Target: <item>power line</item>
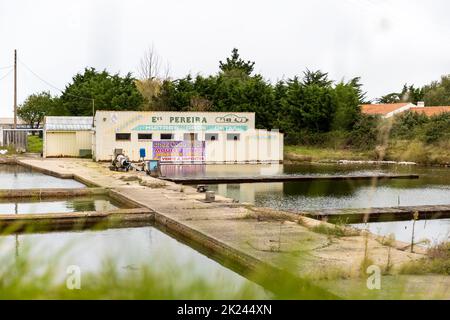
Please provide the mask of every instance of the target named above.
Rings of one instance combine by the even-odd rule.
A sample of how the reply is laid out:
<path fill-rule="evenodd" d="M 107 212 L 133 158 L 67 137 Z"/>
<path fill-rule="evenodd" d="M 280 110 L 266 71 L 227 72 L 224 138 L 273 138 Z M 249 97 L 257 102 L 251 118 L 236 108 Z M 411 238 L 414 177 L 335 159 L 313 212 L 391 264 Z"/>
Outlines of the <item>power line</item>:
<path fill-rule="evenodd" d="M 91 98 L 79 96 L 65 92 L 63 90 L 52 84 L 40 76 L 36 73 L 22 61 L 19 59 L 18 58 L 19 63 L 23 66 L 32 74 L 37 78 L 52 88 L 64 94 L 81 99 L 92 101 L 96 99 L 92 98 Z"/>
<path fill-rule="evenodd" d="M 4 76 L 0 78 L 0 80 L 2 80 L 8 76 L 8 75 L 12 73 L 13 69 L 12 69 L 8 71 Z"/>
<path fill-rule="evenodd" d="M 6 69 L 14 67 L 11 65 L 10 66 L 6 66 L 0 67 L 0 69 Z"/>

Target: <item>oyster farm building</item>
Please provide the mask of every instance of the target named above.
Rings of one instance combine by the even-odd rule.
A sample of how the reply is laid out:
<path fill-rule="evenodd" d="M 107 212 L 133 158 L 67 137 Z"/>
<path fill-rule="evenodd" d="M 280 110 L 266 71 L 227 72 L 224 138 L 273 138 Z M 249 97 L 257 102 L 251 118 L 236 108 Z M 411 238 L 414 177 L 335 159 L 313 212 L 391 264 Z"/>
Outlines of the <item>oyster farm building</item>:
<path fill-rule="evenodd" d="M 255 129 L 255 113 L 205 112 L 164 112 L 114 111 L 97 111 L 92 122 L 91 133 L 91 153 L 94 160 L 99 161 L 111 161 L 115 150 L 119 149 L 133 161 L 146 160 L 159 160 L 163 163 L 277 163 L 283 161 L 283 134 L 276 130 Z M 44 139 L 44 152 L 44 157 L 58 157 L 73 156 L 78 153 L 73 150 L 76 146 L 69 148 L 67 144 L 74 144 L 77 139 L 67 139 L 67 137 L 80 135 L 74 129 L 81 128 L 86 131 L 87 117 L 71 117 L 71 124 L 72 134 L 65 133 L 59 135 L 43 134 L 46 138 L 52 136 L 52 140 Z M 59 146 L 72 150 L 70 154 L 65 154 L 66 150 L 56 150 Z M 75 126 L 74 119 L 78 118 L 84 126 Z M 47 128 L 44 123 L 44 132 L 55 128 L 51 126 Z M 81 152 L 86 155 L 86 144 Z M 45 150 L 52 150 L 51 154 L 45 152 Z"/>

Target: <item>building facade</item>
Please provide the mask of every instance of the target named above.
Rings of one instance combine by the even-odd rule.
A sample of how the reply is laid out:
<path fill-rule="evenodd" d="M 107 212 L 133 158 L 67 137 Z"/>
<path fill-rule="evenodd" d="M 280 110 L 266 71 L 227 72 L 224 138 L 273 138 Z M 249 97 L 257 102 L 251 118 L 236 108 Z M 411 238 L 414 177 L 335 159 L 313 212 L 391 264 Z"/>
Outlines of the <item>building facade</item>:
<path fill-rule="evenodd" d="M 283 158 L 283 134 L 275 130 L 271 131 L 255 129 L 255 113 L 177 112 L 148 112 L 126 111 L 97 111 L 94 119 L 93 158 L 97 161 L 111 161 L 115 149 L 121 149 L 133 162 L 142 159 L 155 159 L 165 163 L 224 163 L 281 162 Z"/>
<path fill-rule="evenodd" d="M 44 131 L 43 136 L 44 140 L 43 149 L 43 157 L 88 157 L 92 156 L 93 132 L 93 117 L 45 117 L 44 122 Z"/>

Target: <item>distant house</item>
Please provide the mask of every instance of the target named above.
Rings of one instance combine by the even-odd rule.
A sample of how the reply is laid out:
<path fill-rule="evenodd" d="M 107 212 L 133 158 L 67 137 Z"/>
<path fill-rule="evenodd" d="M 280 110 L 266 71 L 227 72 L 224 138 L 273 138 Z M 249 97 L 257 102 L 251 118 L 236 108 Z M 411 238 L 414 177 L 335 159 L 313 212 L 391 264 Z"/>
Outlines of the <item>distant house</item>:
<path fill-rule="evenodd" d="M 450 112 L 450 106 L 432 106 L 428 107 L 414 107 L 410 110 L 419 113 L 424 114 L 428 116 L 432 116 L 439 115 L 445 113 Z"/>
<path fill-rule="evenodd" d="M 389 118 L 397 114 L 405 112 L 409 110 L 410 111 L 419 113 L 424 114 L 428 116 L 433 116 L 448 112 L 450 112 L 450 106 L 434 106 L 426 107 L 424 102 L 418 102 L 417 105 L 410 103 L 404 103 L 382 104 L 371 104 L 361 105 L 361 110 L 363 114 L 372 115 L 379 115 L 384 118 Z"/>
<path fill-rule="evenodd" d="M 412 108 L 417 106 L 411 103 L 395 103 L 391 104 L 369 104 L 361 105 L 361 110 L 363 114 L 372 115 L 378 115 L 384 118 L 390 118 L 396 114 L 404 112 Z"/>

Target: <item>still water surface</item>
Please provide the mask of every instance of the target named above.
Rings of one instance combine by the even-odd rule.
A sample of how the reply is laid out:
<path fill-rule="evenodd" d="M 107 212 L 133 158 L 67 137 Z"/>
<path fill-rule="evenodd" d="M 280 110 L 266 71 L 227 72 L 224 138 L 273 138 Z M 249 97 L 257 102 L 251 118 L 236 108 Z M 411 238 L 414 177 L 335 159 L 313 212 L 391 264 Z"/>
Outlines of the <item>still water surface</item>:
<path fill-rule="evenodd" d="M 30 214 L 61 213 L 65 213 L 87 211 L 103 211 L 124 208 L 125 206 L 105 196 L 92 196 L 88 197 L 77 197 L 65 199 L 56 199 L 52 200 L 48 199 L 43 200 L 19 199 L 0 199 L 0 214 Z"/>
<path fill-rule="evenodd" d="M 294 174 L 299 175 L 370 175 L 391 173 L 396 174 L 418 174 L 420 179 L 398 179 L 373 182 L 369 180 L 365 181 L 315 181 L 272 183 L 235 184 L 212 185 L 208 187 L 225 196 L 244 202 L 249 202 L 257 205 L 283 209 L 290 209 L 299 211 L 328 208 L 358 208 L 439 204 L 450 204 L 450 168 L 427 168 L 412 166 L 374 166 L 352 165 L 307 165 L 221 165 L 168 166 L 161 171 L 169 176 L 237 176 Z"/>
<path fill-rule="evenodd" d="M 370 165 L 303 164 L 299 165 L 223 165 L 189 166 L 185 167 L 171 166 L 163 167 L 163 173 L 173 176 L 227 176 L 292 175 L 355 175 L 396 174 L 418 174 L 421 178 L 412 180 L 406 179 L 398 179 L 374 182 L 370 181 L 313 181 L 297 182 L 211 185 L 209 189 L 215 191 L 219 194 L 239 201 L 251 203 L 258 206 L 292 210 L 296 211 L 317 210 L 328 208 L 358 208 L 381 207 L 427 205 L 450 204 L 450 168 L 437 168 L 413 166 L 389 165 L 376 166 Z M 417 235 L 415 239 L 426 238 L 432 242 L 448 240 L 449 226 L 448 220 L 416 222 Z M 411 221 L 401 222 L 382 222 L 365 225 L 354 225 L 360 228 L 368 228 L 376 233 L 386 235 L 392 233 L 400 240 L 411 240 Z"/>
<path fill-rule="evenodd" d="M 44 174 L 19 165 L 10 165 L 0 164 L 0 189 L 22 189 L 45 188 L 80 188 L 85 187 L 85 185 L 74 180 L 70 179 L 62 179 Z"/>
<path fill-rule="evenodd" d="M 231 297 L 245 285 L 249 286 L 255 293 L 257 297 L 266 298 L 270 295 L 264 289 L 224 266 L 171 237 L 152 226 L 145 227 L 101 230 L 95 231 L 63 232 L 32 234 L 12 235 L 0 237 L 1 258 L 6 259 L 1 261 L 13 261 L 18 256 L 24 256 L 29 261 L 39 262 L 42 267 L 53 265 L 59 279 L 66 279 L 66 268 L 71 265 L 79 266 L 83 274 L 102 270 L 107 265 L 114 267 L 120 274 L 133 273 L 139 273 L 144 267 L 148 267 L 155 272 L 161 274 L 161 281 L 173 285 L 174 290 L 179 286 L 186 284 L 194 279 L 217 285 L 216 289 L 220 291 L 220 296 Z M 35 272 L 39 272 L 36 268 Z"/>

